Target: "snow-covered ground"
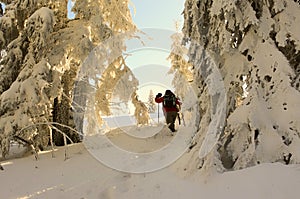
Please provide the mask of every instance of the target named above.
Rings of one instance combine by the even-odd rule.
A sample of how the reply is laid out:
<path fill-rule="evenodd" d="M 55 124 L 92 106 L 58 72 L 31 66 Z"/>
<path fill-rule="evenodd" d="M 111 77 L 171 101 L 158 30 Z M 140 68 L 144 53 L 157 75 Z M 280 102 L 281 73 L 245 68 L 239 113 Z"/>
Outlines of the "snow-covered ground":
<path fill-rule="evenodd" d="M 153 172 L 141 174 L 124 173 L 105 166 L 95 158 L 86 148 L 84 143 L 69 146 L 67 150 L 68 157 L 65 161 L 65 147 L 59 148 L 55 151 L 55 156 L 53 159 L 50 151 L 41 153 L 37 162 L 33 155 L 23 158 L 19 158 L 2 161 L 1 164 L 4 170 L 0 170 L 0 198 L 6 199 L 15 198 L 25 199 L 38 198 L 45 198 L 112 199 L 147 199 L 206 198 L 222 198 L 265 199 L 270 198 L 274 199 L 299 198 L 300 192 L 300 165 L 293 165 L 287 166 L 279 163 L 273 164 L 262 164 L 258 166 L 238 171 L 212 174 L 202 173 L 196 170 L 192 173 L 181 168 L 182 161 L 178 161 L 166 168 Z M 136 138 L 124 134 L 124 129 L 117 129 L 107 134 L 108 138 L 117 145 L 123 147 L 127 150 L 141 152 L 143 148 L 147 148 L 160 147 L 170 141 L 173 137 L 168 134 L 164 129 L 155 136 L 144 140 L 142 144 L 137 144 Z M 135 129 L 131 126 L 131 132 L 150 132 L 146 129 Z M 184 133 L 180 131 L 176 133 Z"/>

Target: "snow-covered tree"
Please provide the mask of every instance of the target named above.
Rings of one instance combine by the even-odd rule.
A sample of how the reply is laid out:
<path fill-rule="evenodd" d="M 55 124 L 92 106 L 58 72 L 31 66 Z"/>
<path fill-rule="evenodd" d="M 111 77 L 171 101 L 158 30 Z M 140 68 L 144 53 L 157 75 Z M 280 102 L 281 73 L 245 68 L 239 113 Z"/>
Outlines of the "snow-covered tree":
<path fill-rule="evenodd" d="M 110 64 L 102 74 L 97 88 L 96 95 L 96 110 L 98 117 L 98 123 L 102 123 L 101 115 L 103 116 L 107 116 L 111 115 L 111 108 L 110 104 L 113 98 L 117 98 L 116 101 L 128 103 L 131 98 L 132 93 L 136 92 L 138 84 L 138 81 L 125 63 L 124 57 L 119 57 Z"/>
<path fill-rule="evenodd" d="M 6 50 L 7 54 L 2 61 L 1 75 L 0 98 L 0 121 L 1 125 L 0 134 L 0 139 L 2 154 L 5 155 L 8 153 L 9 149 L 10 140 L 15 139 L 25 140 L 31 144 L 42 148 L 48 144 L 49 128 L 42 125 L 34 125 L 36 124 L 48 122 L 51 109 L 51 103 L 50 99 L 54 97 L 50 91 L 51 83 L 51 70 L 52 68 L 42 55 L 42 52 L 46 46 L 46 41 L 54 29 L 55 21 L 53 11 L 46 7 L 30 2 L 24 2 L 18 6 L 19 10 L 14 7 L 18 5 L 16 1 L 10 1 L 6 8 L 6 13 L 1 19 L 1 26 L 6 28 L 1 29 L 2 35 L 1 50 Z M 18 18 L 21 12 L 25 18 Z M 28 10 L 27 6 L 31 7 Z"/>
<path fill-rule="evenodd" d="M 73 102 L 73 95 L 74 85 L 85 85 L 76 81 L 80 67 L 86 58 L 94 48 L 112 36 L 129 31 L 134 31 L 136 26 L 132 23 L 127 1 L 112 0 L 76 1 L 73 10 L 76 16 L 74 20 L 67 20 L 67 6 L 68 0 L 41 1 L 13 0 L 1 1 L 6 4 L 6 11 L 0 19 L 0 50 L 6 52 L 2 59 L 0 73 L 0 142 L 2 154 L 7 155 L 11 140 L 24 141 L 28 144 L 41 148 L 48 144 L 49 135 L 54 131 L 54 138 L 57 145 L 64 144 L 63 134 L 67 135 L 74 143 L 80 139 L 77 133 L 71 128 L 75 126 L 73 118 L 77 113 L 73 115 L 72 110 L 78 110 L 71 105 L 78 104 Z M 85 100 L 81 101 L 82 110 L 86 104 Z M 124 50 L 120 47 L 119 51 Z M 77 120 L 81 118 L 76 116 Z"/>
<path fill-rule="evenodd" d="M 221 100 L 217 95 L 211 96 L 206 78 L 211 72 L 213 66 L 217 68 L 222 77 L 227 97 L 227 108 L 225 120 L 225 126 L 220 126 L 221 132 L 216 138 L 218 142 L 210 153 L 200 159 L 194 157 L 195 153 L 190 153 L 195 164 L 199 167 L 209 167 L 215 165 L 219 168 L 238 169 L 266 162 L 300 163 L 300 154 L 298 149 L 300 145 L 300 125 L 299 121 L 300 113 L 299 73 L 300 53 L 300 39 L 299 35 L 300 11 L 300 5 L 292 0 L 283 1 L 279 0 L 270 0 L 266 1 L 256 0 L 238 1 L 224 0 L 220 1 L 206 0 L 187 0 L 185 4 L 184 15 L 185 20 L 183 29 L 185 42 L 189 44 L 189 59 L 194 67 L 194 82 L 199 101 L 200 118 L 198 124 L 198 132 L 194 139 L 194 144 L 199 143 L 191 150 L 198 151 L 205 138 L 208 126 L 214 115 L 215 101 Z"/>
<path fill-rule="evenodd" d="M 152 90 L 150 90 L 148 98 L 148 107 L 149 113 L 154 113 L 156 110 L 156 105 L 154 99 L 154 95 Z"/>
<path fill-rule="evenodd" d="M 169 73 L 174 74 L 174 77 L 172 83 L 175 88 L 175 93 L 183 99 L 184 99 L 186 93 L 190 86 L 190 82 L 193 80 L 192 69 L 192 64 L 190 64 L 187 60 L 188 49 L 184 46 L 182 44 L 183 34 L 178 32 L 172 35 L 171 38 L 173 42 L 171 48 L 171 52 L 167 59 L 171 62 L 171 68 L 169 72 Z"/>
<path fill-rule="evenodd" d="M 150 116 L 149 115 L 147 106 L 140 100 L 139 101 L 138 96 L 135 91 L 130 98 L 132 98 L 132 102 L 135 107 L 135 110 L 134 115 L 136 119 L 137 125 L 148 125 L 150 120 Z"/>

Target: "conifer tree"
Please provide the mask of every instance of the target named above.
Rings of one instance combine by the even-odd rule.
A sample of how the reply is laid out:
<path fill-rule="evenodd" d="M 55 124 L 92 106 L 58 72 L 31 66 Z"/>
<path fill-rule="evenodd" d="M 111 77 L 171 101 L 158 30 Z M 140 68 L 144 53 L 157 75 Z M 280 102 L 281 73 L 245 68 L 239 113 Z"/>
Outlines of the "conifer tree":
<path fill-rule="evenodd" d="M 150 120 L 150 116 L 149 115 L 147 106 L 140 100 L 138 99 L 138 95 L 134 92 L 131 97 L 132 99 L 132 103 L 134 104 L 135 108 L 135 110 L 134 115 L 136 119 L 137 125 L 148 125 Z"/>
<path fill-rule="evenodd" d="M 187 60 L 187 55 L 188 51 L 186 47 L 182 44 L 183 34 L 178 32 L 172 35 L 171 38 L 173 42 L 171 48 L 171 52 L 167 59 L 171 62 L 171 68 L 169 72 L 169 73 L 174 74 L 174 78 L 172 82 L 172 83 L 175 88 L 175 93 L 183 99 L 186 94 L 186 92 L 190 86 L 190 82 L 193 82 L 192 65 Z"/>
<path fill-rule="evenodd" d="M 209 167 L 216 164 L 218 168 L 237 169 L 266 162 L 300 163 L 300 157 L 297 149 L 300 143 L 299 135 L 300 129 L 298 120 L 299 116 L 300 95 L 299 90 L 299 67 L 300 55 L 299 20 L 300 8 L 299 4 L 291 0 L 286 1 L 274 0 L 267 1 L 255 0 L 240 1 L 186 0 L 184 14 L 185 20 L 183 30 L 185 43 L 189 45 L 189 59 L 194 68 L 195 93 L 200 96 L 198 107 L 200 111 L 200 118 L 195 118 L 198 123 L 198 132 L 193 141 L 199 145 L 192 150 L 198 150 L 208 134 L 214 132 L 207 132 L 207 127 L 212 119 L 216 116 L 213 111 L 216 107 L 215 101 L 221 100 L 217 88 L 215 94 L 211 95 L 209 91 L 207 78 L 214 67 L 218 70 L 223 81 L 227 98 L 227 108 L 224 126 L 220 126 L 219 132 L 215 138 L 217 143 L 211 152 L 201 159 L 199 167 Z"/>
<path fill-rule="evenodd" d="M 69 138 L 70 143 L 80 141 L 79 133 L 74 132 L 74 116 L 78 124 L 82 124 L 82 112 L 77 112 L 78 108 L 73 105 L 80 104 L 81 110 L 85 110 L 86 98 L 82 97 L 80 103 L 74 103 L 74 92 L 77 96 L 79 90 L 74 89 L 74 85 L 86 85 L 81 82 L 77 82 L 77 77 L 83 62 L 94 48 L 108 39 L 120 33 L 135 31 L 135 27 L 132 23 L 127 1 L 112 0 L 76 1 L 73 10 L 75 14 L 75 19 L 70 21 L 67 17 L 67 6 L 68 0 L 41 1 L 13 0 L 1 1 L 6 4 L 6 11 L 0 19 L 0 51 L 5 52 L 1 62 L 0 77 L 0 144 L 3 157 L 9 153 L 10 141 L 14 140 L 31 145 L 36 149 L 45 147 L 53 130 L 55 145 L 66 144 L 62 134 Z M 121 53 L 123 48 L 118 49 Z M 95 72 L 94 76 L 100 75 Z M 79 125 L 78 130 L 83 128 Z"/>
<path fill-rule="evenodd" d="M 148 98 L 148 107 L 149 113 L 154 113 L 156 110 L 156 105 L 154 99 L 154 95 L 152 90 L 150 90 Z"/>

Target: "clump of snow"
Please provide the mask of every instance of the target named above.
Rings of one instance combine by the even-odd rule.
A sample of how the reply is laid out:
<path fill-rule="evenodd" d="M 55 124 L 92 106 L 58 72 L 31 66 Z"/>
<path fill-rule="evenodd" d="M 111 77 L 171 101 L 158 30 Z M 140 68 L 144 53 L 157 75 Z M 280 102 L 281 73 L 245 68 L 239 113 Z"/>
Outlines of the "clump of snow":
<path fill-rule="evenodd" d="M 300 37 L 298 33 L 300 31 L 300 27 L 296 24 L 300 24 L 300 20 L 298 16 L 300 15 L 300 5 L 292 1 L 288 3 L 287 2 L 286 6 L 278 8 L 278 13 L 274 18 L 275 21 L 276 19 L 275 27 L 275 31 L 277 32 L 276 36 L 276 40 L 279 44 L 279 46 L 285 46 L 286 44 L 286 40 L 289 39 L 295 42 L 296 50 L 300 52 Z M 282 2 L 275 1 L 278 5 L 283 4 Z"/>

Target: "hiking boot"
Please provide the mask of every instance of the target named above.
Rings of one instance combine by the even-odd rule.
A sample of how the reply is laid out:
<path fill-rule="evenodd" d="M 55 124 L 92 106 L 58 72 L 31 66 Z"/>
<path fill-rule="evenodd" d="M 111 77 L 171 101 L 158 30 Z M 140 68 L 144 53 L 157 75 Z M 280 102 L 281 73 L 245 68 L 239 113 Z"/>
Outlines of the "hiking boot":
<path fill-rule="evenodd" d="M 168 128 L 174 133 L 176 130 L 174 128 L 170 127 Z"/>

